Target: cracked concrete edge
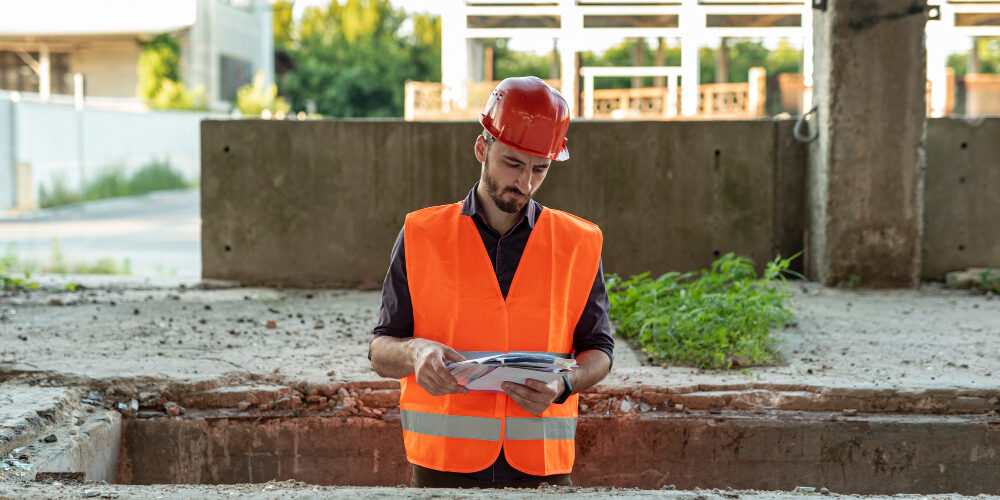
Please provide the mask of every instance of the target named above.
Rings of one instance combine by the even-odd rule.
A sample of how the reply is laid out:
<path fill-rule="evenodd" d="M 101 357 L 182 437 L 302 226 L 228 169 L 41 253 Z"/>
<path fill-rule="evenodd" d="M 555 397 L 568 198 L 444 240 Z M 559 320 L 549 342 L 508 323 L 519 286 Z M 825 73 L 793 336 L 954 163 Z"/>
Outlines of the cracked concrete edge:
<path fill-rule="evenodd" d="M 667 410 L 749 410 L 808 411 L 813 412 L 854 410 L 865 413 L 960 415 L 1000 413 L 1000 391 L 981 389 L 876 390 L 863 388 L 826 388 L 782 386 L 776 389 L 765 384 L 735 384 L 730 391 L 723 385 L 697 386 L 597 386 L 580 393 L 581 414 L 612 411 L 622 413 Z M 213 381 L 188 385 L 152 380 L 133 386 L 118 380 L 106 380 L 77 385 L 77 398 L 90 388 L 106 391 L 106 406 L 113 407 L 118 402 L 129 404 L 134 398 L 144 411 L 164 411 L 163 402 L 172 401 L 190 409 L 287 410 L 333 410 L 338 414 L 376 416 L 367 412 L 377 409 L 383 412 L 398 407 L 399 387 L 395 380 L 357 381 L 325 384 L 289 383 L 269 377 L 224 377 Z"/>
<path fill-rule="evenodd" d="M 659 410 L 678 407 L 701 409 L 816 411 L 839 411 L 850 409 L 868 413 L 956 414 L 1000 413 L 1000 387 L 888 388 L 873 385 L 842 387 L 806 384 L 740 381 L 731 383 L 627 384 L 618 383 L 600 384 L 581 393 L 581 412 L 586 413 L 592 405 L 600 405 L 604 412 L 609 406 L 620 407 L 620 402 L 627 399 L 636 406 Z M 133 398 L 146 409 L 161 405 L 166 401 L 174 401 L 189 409 L 234 408 L 246 401 L 261 409 L 278 409 L 272 403 L 284 399 L 294 399 L 288 409 L 304 407 L 317 401 L 309 396 L 322 397 L 332 410 L 347 397 L 358 400 L 359 407 L 388 409 L 398 405 L 399 382 L 393 379 L 357 380 L 315 384 L 278 374 L 263 375 L 243 372 L 232 372 L 198 381 L 180 381 L 150 377 L 98 379 L 39 371 L 9 365 L 0 369 L 0 380 L 12 387 L 27 387 L 29 383 L 45 386 L 45 390 L 62 395 L 50 409 L 38 409 L 40 413 L 23 418 L 22 428 L 43 425 L 40 415 L 66 411 L 68 401 L 78 403 L 87 390 L 103 390 L 107 400 L 129 404 Z M 4 443 L 15 439 L 19 431 L 8 427 L 0 430 L 0 452 L 5 452 Z M 159 404 L 149 403 L 153 395 Z M 374 391 L 378 398 L 366 395 Z M 6 445 L 6 451 L 18 445 Z M 9 401 L 16 408 L 18 401 Z M 612 400 L 618 403 L 602 404 Z"/>
<path fill-rule="evenodd" d="M 84 471 L 90 479 L 114 480 L 121 437 L 122 417 L 119 413 L 83 403 L 76 389 L 68 387 L 40 387 L 0 384 L 3 403 L 0 407 L 0 480 L 32 480 L 38 472 L 61 472 Z M 51 443 L 44 439 L 50 435 L 55 438 Z"/>
<path fill-rule="evenodd" d="M 0 456 L 6 455 L 14 449 L 28 445 L 42 434 L 68 420 L 79 407 L 80 400 L 75 390 L 64 387 L 51 387 L 45 388 L 14 386 L 0 385 L 3 389 L 0 399 Z"/>

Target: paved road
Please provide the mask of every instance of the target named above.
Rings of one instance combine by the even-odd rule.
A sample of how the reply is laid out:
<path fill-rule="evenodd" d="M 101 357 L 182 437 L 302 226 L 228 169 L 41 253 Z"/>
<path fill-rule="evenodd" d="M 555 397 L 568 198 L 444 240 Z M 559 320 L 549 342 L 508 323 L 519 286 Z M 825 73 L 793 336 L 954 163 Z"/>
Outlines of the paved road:
<path fill-rule="evenodd" d="M 199 189 L 195 189 L 161 191 L 141 196 L 95 201 L 71 206 L 42 210 L 15 218 L 0 218 L 0 254 L 13 251 L 22 261 L 33 260 L 44 266 L 52 262 L 55 240 L 65 262 L 80 262 L 91 264 L 102 258 L 112 258 L 119 266 L 127 257 L 133 276 L 158 276 L 199 277 L 201 272 L 200 247 L 200 206 Z"/>

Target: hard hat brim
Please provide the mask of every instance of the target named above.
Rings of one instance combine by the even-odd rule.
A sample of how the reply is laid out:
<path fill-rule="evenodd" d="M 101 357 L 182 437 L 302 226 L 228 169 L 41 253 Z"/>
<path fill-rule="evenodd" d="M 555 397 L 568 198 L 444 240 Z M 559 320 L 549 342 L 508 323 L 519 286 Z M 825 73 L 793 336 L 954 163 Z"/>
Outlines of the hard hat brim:
<path fill-rule="evenodd" d="M 505 139 L 500 132 L 492 124 L 492 120 L 482 112 L 479 116 L 479 122 L 490 135 L 498 141 L 520 152 L 555 161 L 564 161 L 570 158 L 567 144 L 568 140 L 564 137 L 563 144 L 559 151 L 551 153 L 540 152 L 527 149 L 512 142 Z"/>

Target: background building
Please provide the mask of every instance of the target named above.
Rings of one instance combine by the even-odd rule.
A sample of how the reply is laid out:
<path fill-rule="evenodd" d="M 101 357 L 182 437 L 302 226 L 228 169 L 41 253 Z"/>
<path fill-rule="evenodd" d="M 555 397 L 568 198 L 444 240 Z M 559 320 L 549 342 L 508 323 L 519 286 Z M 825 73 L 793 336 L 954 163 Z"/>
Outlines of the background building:
<path fill-rule="evenodd" d="M 273 81 L 273 46 L 270 4 L 264 0 L 112 0 L 98 2 L 84 2 L 72 0 L 0 0 L 0 89 L 36 93 L 43 99 L 53 94 L 74 94 L 74 74 L 82 74 L 86 96 L 135 99 L 138 82 L 137 66 L 141 49 L 139 42 L 164 33 L 174 35 L 181 45 L 181 79 L 190 88 L 203 86 L 212 109 L 228 109 L 228 103 L 235 101 L 236 89 L 252 80 L 257 71 L 264 71 L 267 85 Z"/>

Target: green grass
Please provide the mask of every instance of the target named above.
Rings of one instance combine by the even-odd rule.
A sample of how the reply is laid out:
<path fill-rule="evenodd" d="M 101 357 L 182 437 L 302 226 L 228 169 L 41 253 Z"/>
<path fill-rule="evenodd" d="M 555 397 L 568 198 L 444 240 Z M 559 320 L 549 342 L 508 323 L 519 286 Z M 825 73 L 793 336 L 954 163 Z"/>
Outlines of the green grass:
<path fill-rule="evenodd" d="M 67 260 L 61 250 L 58 238 L 53 238 L 51 245 L 51 256 L 49 261 L 45 263 L 40 263 L 32 259 L 21 259 L 18 254 L 17 247 L 14 243 L 9 244 L 5 252 L 0 258 L 0 268 L 13 272 L 25 273 L 27 280 L 31 273 L 40 271 L 57 274 L 131 274 L 130 259 L 124 258 L 120 263 L 109 257 L 102 257 L 93 262 L 73 261 Z M 4 277 L 10 274 L 3 274 Z"/>
<path fill-rule="evenodd" d="M 986 292 L 991 292 L 996 294 L 1000 294 L 1000 269 L 986 268 L 980 275 L 982 281 L 981 288 Z"/>
<path fill-rule="evenodd" d="M 788 296 L 784 273 L 796 274 L 788 270 L 790 262 L 798 255 L 785 259 L 777 258 L 766 265 L 763 275 L 758 278 L 752 260 L 729 253 L 716 260 L 709 269 L 694 273 L 667 273 L 654 280 L 646 273 L 624 280 L 615 275 L 610 275 L 607 282 L 611 304 L 610 317 L 618 326 L 617 333 L 634 343 L 658 362 L 710 369 L 741 367 L 770 364 L 781 360 L 778 343 L 771 335 L 773 329 L 795 321 L 794 315 L 786 306 Z"/>
<path fill-rule="evenodd" d="M 4 266 L 0 264 L 0 289 L 38 289 L 38 283 L 30 280 L 31 272 L 24 272 L 24 278 L 18 278 L 6 271 Z"/>
<path fill-rule="evenodd" d="M 43 184 L 39 190 L 39 206 L 45 208 L 72 204 L 84 201 L 83 196 L 79 193 L 66 187 L 62 180 L 54 178 L 51 189 L 47 189 Z"/>
<path fill-rule="evenodd" d="M 96 177 L 88 183 L 82 194 L 66 187 L 60 179 L 53 180 L 51 188 L 41 187 L 39 191 L 39 204 L 42 209 L 82 202 L 116 197 L 140 195 L 159 190 L 186 188 L 196 185 L 187 181 L 166 160 L 153 160 L 129 176 L 125 174 L 125 168 L 119 164 L 107 167 Z"/>
<path fill-rule="evenodd" d="M 180 173 L 173 169 L 169 163 L 165 161 L 155 160 L 134 173 L 129 180 L 127 186 L 128 194 L 133 195 L 144 194 L 152 191 L 168 189 L 175 189 L 191 187 L 193 184 L 186 181 Z"/>

